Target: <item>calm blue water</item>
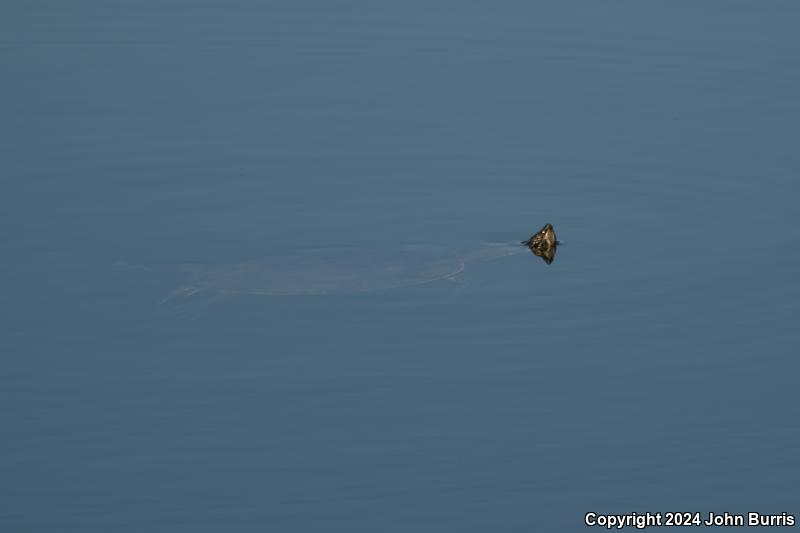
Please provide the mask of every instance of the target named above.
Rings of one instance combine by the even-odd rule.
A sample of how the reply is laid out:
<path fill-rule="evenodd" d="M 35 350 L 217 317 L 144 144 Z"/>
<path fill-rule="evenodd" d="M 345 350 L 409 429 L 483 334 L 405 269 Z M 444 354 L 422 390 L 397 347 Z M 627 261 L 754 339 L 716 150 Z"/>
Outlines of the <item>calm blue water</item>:
<path fill-rule="evenodd" d="M 798 361 L 800 108 L 800 6 L 793 2 L 617 3 L 576 2 L 170 2 L 5 2 L 0 9 L 0 276 L 0 530 L 33 532 L 378 531 L 582 531 L 584 513 L 668 512 L 799 513 Z M 487 243 L 516 243 L 551 221 L 563 243 L 552 266 L 527 253 L 468 263 L 456 279 L 391 290 L 312 296 L 194 297 L 159 306 L 161 299 L 188 282 L 180 272 L 129 265 L 217 265 L 297 253 L 315 247 L 372 251 L 418 244 L 449 247 L 468 258 Z"/>

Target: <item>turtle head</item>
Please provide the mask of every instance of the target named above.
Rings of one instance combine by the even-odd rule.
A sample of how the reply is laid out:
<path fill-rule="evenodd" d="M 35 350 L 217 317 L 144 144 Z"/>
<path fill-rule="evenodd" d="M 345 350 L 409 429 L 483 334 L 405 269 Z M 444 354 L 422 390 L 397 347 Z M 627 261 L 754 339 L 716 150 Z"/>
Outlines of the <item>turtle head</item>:
<path fill-rule="evenodd" d="M 526 241 L 522 241 L 522 243 L 532 250 L 545 250 L 553 248 L 559 243 L 556 236 L 553 226 L 549 223 L 546 223 L 543 228 L 534 234 Z"/>

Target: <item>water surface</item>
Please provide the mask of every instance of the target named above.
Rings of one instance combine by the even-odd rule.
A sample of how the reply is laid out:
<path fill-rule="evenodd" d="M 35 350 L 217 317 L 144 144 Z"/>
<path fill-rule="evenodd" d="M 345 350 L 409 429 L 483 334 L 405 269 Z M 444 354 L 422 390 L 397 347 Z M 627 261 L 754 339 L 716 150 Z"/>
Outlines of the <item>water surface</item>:
<path fill-rule="evenodd" d="M 699 5 L 426 2 L 169 2 L 6 3 L 0 10 L 2 178 L 0 182 L 0 272 L 5 280 L 0 325 L 0 528 L 4 531 L 580 531 L 584 513 L 691 511 L 793 513 L 798 517 L 797 420 L 798 212 L 798 9 L 793 3 L 709 2 Z M 119 265 L 226 264 L 297 255 L 321 247 L 371 253 L 410 246 L 446 247 L 465 257 L 489 243 L 517 243 L 550 221 L 563 243 L 552 266 L 528 253 L 466 263 L 456 279 L 392 289 L 319 295 L 243 296 L 158 305 L 187 280 L 178 272 L 123 268 Z"/>

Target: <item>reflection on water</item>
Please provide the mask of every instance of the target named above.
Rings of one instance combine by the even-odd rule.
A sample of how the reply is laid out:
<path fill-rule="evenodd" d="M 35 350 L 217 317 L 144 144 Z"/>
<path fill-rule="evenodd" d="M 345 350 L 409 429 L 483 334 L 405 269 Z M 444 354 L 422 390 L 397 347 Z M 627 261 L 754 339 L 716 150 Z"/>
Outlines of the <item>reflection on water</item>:
<path fill-rule="evenodd" d="M 554 244 L 544 247 L 529 247 L 530 251 L 536 256 L 542 258 L 546 264 L 550 264 L 554 261 L 558 245 L 559 244 Z"/>
<path fill-rule="evenodd" d="M 798 199 L 798 7 L 787 2 L 765 9 L 743 1 L 674 4 L 403 2 L 167 2 L 150 5 L 94 2 L 8 5 L 0 18 L 3 178 L 0 182 L 0 275 L 6 282 L 0 307 L 0 421 L 0 531 L 414 531 L 581 531 L 584 513 L 688 511 L 798 513 L 796 456 L 800 441 L 796 395 L 800 250 Z M 545 231 L 531 248 L 504 245 L 549 219 L 568 246 Z M 184 314 L 163 308 L 208 295 L 210 300 Z M 172 269 L 115 268 L 117 263 L 195 266 Z M 439 253 L 401 251 L 424 242 Z"/>

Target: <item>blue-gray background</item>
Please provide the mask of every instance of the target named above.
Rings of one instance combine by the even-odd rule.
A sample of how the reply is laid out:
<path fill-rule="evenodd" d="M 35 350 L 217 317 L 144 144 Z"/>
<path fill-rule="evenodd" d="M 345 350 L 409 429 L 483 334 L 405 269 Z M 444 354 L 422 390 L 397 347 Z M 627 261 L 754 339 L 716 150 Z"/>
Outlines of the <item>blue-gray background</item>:
<path fill-rule="evenodd" d="M 584 512 L 704 511 L 800 513 L 797 379 L 800 194 L 800 6 L 795 2 L 478 2 L 172 1 L 154 2 L 2 2 L 0 21 L 0 530 L 46 532 L 177 531 L 581 531 Z M 457 282 L 351 295 L 233 298 L 190 309 L 166 309 L 157 302 L 184 280 L 167 272 L 122 268 L 120 264 L 225 263 L 287 253 L 320 244 L 370 250 L 403 244 L 430 244 L 468 250 L 484 241 L 516 242 L 552 222 L 564 244 L 550 267 L 528 253 L 468 266 Z"/>

